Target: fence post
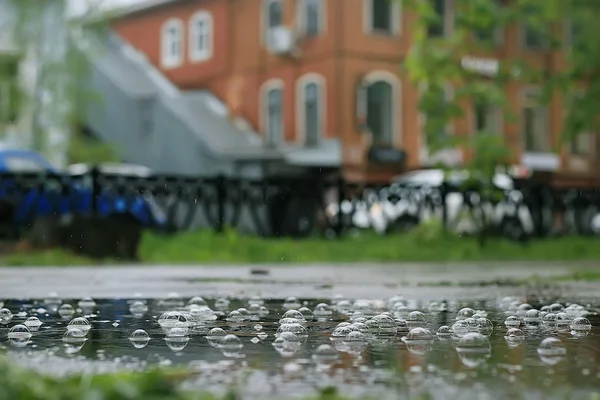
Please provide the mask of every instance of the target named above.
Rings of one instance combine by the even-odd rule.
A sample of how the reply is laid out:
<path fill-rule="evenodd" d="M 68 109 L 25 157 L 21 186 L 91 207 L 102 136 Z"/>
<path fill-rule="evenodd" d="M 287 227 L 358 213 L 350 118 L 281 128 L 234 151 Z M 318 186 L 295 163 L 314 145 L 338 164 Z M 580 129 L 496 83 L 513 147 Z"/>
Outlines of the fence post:
<path fill-rule="evenodd" d="M 101 193 L 101 187 L 99 178 L 100 174 L 100 171 L 97 165 L 93 165 L 90 171 L 91 181 L 91 210 L 94 216 L 98 213 L 98 209 L 99 197 Z"/>
<path fill-rule="evenodd" d="M 220 174 L 216 179 L 215 184 L 216 184 L 217 206 L 217 222 L 214 230 L 218 233 L 223 233 L 224 231 L 226 199 L 227 195 L 226 180 L 224 175 Z"/>
<path fill-rule="evenodd" d="M 344 227 L 344 221 L 342 209 L 342 205 L 345 198 L 345 182 L 343 177 L 340 175 L 336 181 L 336 185 L 338 201 L 338 214 L 337 212 L 338 217 L 336 223 L 335 231 L 337 237 L 341 237 L 343 233 Z"/>

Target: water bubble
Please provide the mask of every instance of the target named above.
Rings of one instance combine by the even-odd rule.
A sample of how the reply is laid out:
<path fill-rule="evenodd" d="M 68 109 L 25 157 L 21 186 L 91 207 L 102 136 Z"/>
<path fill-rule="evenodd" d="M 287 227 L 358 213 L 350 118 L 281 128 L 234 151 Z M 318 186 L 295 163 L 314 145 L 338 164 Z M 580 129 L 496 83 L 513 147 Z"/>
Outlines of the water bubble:
<path fill-rule="evenodd" d="M 475 313 L 475 312 L 472 308 L 466 307 L 464 308 L 463 308 L 458 311 L 456 319 L 459 320 L 463 320 L 467 318 L 472 318 Z"/>
<path fill-rule="evenodd" d="M 239 323 L 244 321 L 244 318 L 240 312 L 236 310 L 234 310 L 229 313 L 226 318 L 226 321 L 234 323 Z"/>
<path fill-rule="evenodd" d="M 558 314 L 556 313 L 564 312 L 564 308 L 562 304 L 558 303 L 554 303 L 550 305 L 549 304 L 547 312 L 551 313 Z"/>
<path fill-rule="evenodd" d="M 239 308 L 236 310 L 242 317 L 244 322 L 245 321 L 251 319 L 251 315 L 249 311 L 245 308 Z"/>
<path fill-rule="evenodd" d="M 516 314 L 519 318 L 523 318 L 527 312 L 533 308 L 530 304 L 526 303 L 523 303 L 518 306 L 516 310 Z"/>
<path fill-rule="evenodd" d="M 65 303 L 60 306 L 58 310 L 58 314 L 64 319 L 71 319 L 75 313 L 75 309 L 69 304 Z"/>
<path fill-rule="evenodd" d="M 478 366 L 485 362 L 491 356 L 491 345 L 486 336 L 476 332 L 469 332 L 460 339 L 457 345 L 456 350 L 462 363 L 469 368 L 473 368 Z"/>
<path fill-rule="evenodd" d="M 332 338 L 344 338 L 352 331 L 349 327 L 345 326 L 341 327 L 339 327 L 335 328 L 331 335 Z"/>
<path fill-rule="evenodd" d="M 90 297 L 83 297 L 78 303 L 78 307 L 82 310 L 87 314 L 91 314 L 96 306 L 96 302 Z"/>
<path fill-rule="evenodd" d="M 141 317 L 148 311 L 148 307 L 144 302 L 140 301 L 135 301 L 133 302 L 132 302 L 129 308 L 130 313 L 135 317 L 137 318 Z"/>
<path fill-rule="evenodd" d="M 302 306 L 298 298 L 292 296 L 287 298 L 286 298 L 283 304 L 283 308 L 288 310 L 293 309 L 298 309 Z"/>
<path fill-rule="evenodd" d="M 229 307 L 230 302 L 228 299 L 224 298 L 220 298 L 216 300 L 214 304 L 215 309 L 221 311 L 226 311 Z"/>
<path fill-rule="evenodd" d="M 214 347 L 218 347 L 226 335 L 226 333 L 223 329 L 219 328 L 212 328 L 206 336 L 206 338 L 210 345 Z"/>
<path fill-rule="evenodd" d="M 516 328 L 509 328 L 504 337 L 505 340 L 509 346 L 510 347 L 517 347 L 523 342 L 525 338 L 524 334 L 520 329 Z"/>
<path fill-rule="evenodd" d="M 302 307 L 298 310 L 302 315 L 304 320 L 307 321 L 312 321 L 314 318 L 314 314 L 312 310 L 311 310 L 307 307 Z"/>
<path fill-rule="evenodd" d="M 478 323 L 474 318 L 470 317 L 463 320 L 467 325 L 469 333 L 470 332 L 477 332 L 479 331 L 479 327 Z"/>
<path fill-rule="evenodd" d="M 523 317 L 523 320 L 527 328 L 534 328 L 538 326 L 540 324 L 541 320 L 540 314 L 538 310 L 533 308 L 526 311 L 526 312 Z"/>
<path fill-rule="evenodd" d="M 451 328 L 452 332 L 455 337 L 460 338 L 467 334 L 469 331 L 469 327 L 468 323 L 464 320 L 458 320 L 453 324 Z"/>
<path fill-rule="evenodd" d="M 366 324 L 359 322 L 355 322 L 350 325 L 351 330 L 352 329 L 361 332 L 364 334 L 369 334 L 370 332 L 368 327 Z"/>
<path fill-rule="evenodd" d="M 223 354 L 227 357 L 238 357 L 241 350 L 243 346 L 239 337 L 232 334 L 228 334 L 223 338 L 218 347 L 220 348 Z"/>
<path fill-rule="evenodd" d="M 331 307 L 327 304 L 323 303 L 318 303 L 315 307 L 313 311 L 314 316 L 318 318 L 326 318 L 331 317 L 333 312 L 332 311 Z"/>
<path fill-rule="evenodd" d="M 5 324 L 7 324 L 12 320 L 13 316 L 12 312 L 7 308 L 1 308 L 0 311 L 0 323 Z"/>
<path fill-rule="evenodd" d="M 590 332 L 591 328 L 591 323 L 587 318 L 583 317 L 575 317 L 571 322 L 570 326 L 573 336 L 585 336 Z"/>
<path fill-rule="evenodd" d="M 489 319 L 482 317 L 475 320 L 478 326 L 478 332 L 486 336 L 490 336 L 493 331 L 493 324 Z"/>
<path fill-rule="evenodd" d="M 259 312 L 259 316 L 261 317 L 265 317 L 269 315 L 269 310 L 264 306 L 260 306 Z"/>
<path fill-rule="evenodd" d="M 289 318 L 295 320 L 298 322 L 302 323 L 306 322 L 306 321 L 302 313 L 296 310 L 288 310 L 283 314 L 282 319 L 286 319 Z"/>
<path fill-rule="evenodd" d="M 521 324 L 521 320 L 516 316 L 508 316 L 505 321 L 504 323 L 507 328 L 518 328 Z"/>
<path fill-rule="evenodd" d="M 312 355 L 312 358 L 318 366 L 328 367 L 334 364 L 339 358 L 339 354 L 332 346 L 325 344 L 321 344 L 323 345 L 319 345 Z"/>
<path fill-rule="evenodd" d="M 217 316 L 214 311 L 207 306 L 197 306 L 191 308 L 190 313 L 195 320 L 203 322 L 204 321 L 213 321 L 217 319 Z"/>
<path fill-rule="evenodd" d="M 336 308 L 339 313 L 344 314 L 348 314 L 352 312 L 352 303 L 348 300 L 340 300 L 340 301 L 336 303 Z"/>
<path fill-rule="evenodd" d="M 85 336 L 87 332 L 85 332 L 81 329 L 75 327 L 67 330 L 63 336 L 62 340 L 65 345 L 66 351 L 69 355 L 77 352 L 81 350 L 87 340 Z"/>
<path fill-rule="evenodd" d="M 189 341 L 189 337 L 187 335 L 187 330 L 180 327 L 174 327 L 170 329 L 165 338 L 165 341 L 168 347 L 173 351 L 178 352 L 183 350 L 187 345 Z"/>
<path fill-rule="evenodd" d="M 559 362 L 563 359 L 566 354 L 566 350 L 564 346 L 560 340 L 554 337 L 550 337 L 543 339 L 537 350 L 539 356 L 542 361 L 548 364 L 553 365 Z"/>
<path fill-rule="evenodd" d="M 560 312 L 556 314 L 557 329 L 560 331 L 564 331 L 568 330 L 571 322 L 571 318 L 565 313 L 564 312 Z"/>
<path fill-rule="evenodd" d="M 542 320 L 542 325 L 551 330 L 556 328 L 557 326 L 557 314 L 550 312 L 544 316 Z"/>
<path fill-rule="evenodd" d="M 410 330 L 406 336 L 401 339 L 405 344 L 408 351 L 414 354 L 419 355 L 424 355 L 430 347 L 433 341 L 433 335 L 426 329 L 421 327 L 417 327 Z"/>
<path fill-rule="evenodd" d="M 72 330 L 76 329 L 81 331 L 85 334 L 87 335 L 87 334 L 91 328 L 91 326 L 88 320 L 84 317 L 77 317 L 70 321 L 67 327 L 67 330 Z"/>
<path fill-rule="evenodd" d="M 347 352 L 355 356 L 359 356 L 364 350 L 367 346 L 367 338 L 362 332 L 358 331 L 352 331 L 343 339 L 344 343 L 347 348 Z"/>
<path fill-rule="evenodd" d="M 50 312 L 55 312 L 57 308 L 61 305 L 62 301 L 60 300 L 58 295 L 56 292 L 49 293 L 46 299 L 44 299 L 44 303 L 45 307 L 52 311 Z"/>
<path fill-rule="evenodd" d="M 397 326 L 395 320 L 390 316 L 383 313 L 374 317 L 373 316 L 373 320 L 377 321 L 379 328 L 379 336 L 395 336 L 397 333 Z"/>
<path fill-rule="evenodd" d="M 150 340 L 150 337 L 146 331 L 142 329 L 137 329 L 130 335 L 129 339 L 133 346 L 137 349 L 141 349 L 145 347 L 146 347 Z"/>
<path fill-rule="evenodd" d="M 12 327 L 8 332 L 7 337 L 10 341 L 12 345 L 19 347 L 26 345 L 29 341 L 31 339 L 32 335 L 28 328 L 24 325 L 19 324 Z"/>
<path fill-rule="evenodd" d="M 264 300 L 262 299 L 258 296 L 252 296 L 248 301 L 248 305 L 250 306 L 254 305 L 259 306 L 259 307 L 264 305 Z"/>
<path fill-rule="evenodd" d="M 449 326 L 443 325 L 438 328 L 436 335 L 441 339 L 447 339 L 451 337 L 453 333 L 451 328 Z"/>
<path fill-rule="evenodd" d="M 37 317 L 33 316 L 31 317 L 29 317 L 23 324 L 31 330 L 37 330 L 43 324 Z"/>
<path fill-rule="evenodd" d="M 168 309 L 175 309 L 180 308 L 184 306 L 184 302 L 183 301 L 178 293 L 173 292 L 168 294 L 167 298 L 161 301 L 160 305 Z"/>
<path fill-rule="evenodd" d="M 408 314 L 408 315 L 406 319 L 406 323 L 409 328 L 423 327 L 426 325 L 427 321 L 425 316 L 422 312 L 418 311 L 413 311 Z"/>
<path fill-rule="evenodd" d="M 371 320 L 368 320 L 364 323 L 368 330 L 370 334 L 375 336 L 379 335 L 380 326 L 379 325 L 378 321 L 373 319 L 369 319 Z"/>
<path fill-rule="evenodd" d="M 261 332 L 257 334 L 257 337 L 261 340 L 265 340 L 268 336 L 268 334 L 264 332 Z"/>
<path fill-rule="evenodd" d="M 188 307 L 193 305 L 203 307 L 208 307 L 208 305 L 206 301 L 201 297 L 199 296 L 195 296 L 190 299 L 187 304 L 189 306 Z"/>
<path fill-rule="evenodd" d="M 170 329 L 178 322 L 183 319 L 183 315 L 179 312 L 175 311 L 169 311 L 164 313 L 160 316 L 158 320 L 158 324 L 165 330 L 169 330 Z"/>

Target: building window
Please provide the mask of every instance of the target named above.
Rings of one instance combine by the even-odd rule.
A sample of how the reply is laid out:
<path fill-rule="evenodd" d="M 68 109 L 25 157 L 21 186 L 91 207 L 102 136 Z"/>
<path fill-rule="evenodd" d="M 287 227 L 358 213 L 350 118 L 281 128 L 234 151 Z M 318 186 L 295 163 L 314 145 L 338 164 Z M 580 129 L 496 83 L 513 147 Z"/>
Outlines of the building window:
<path fill-rule="evenodd" d="M 537 91 L 527 91 L 524 96 L 522 108 L 522 117 L 525 152 L 532 152 L 536 153 L 550 152 L 551 148 L 550 135 L 548 121 L 548 115 L 546 107 L 540 103 Z"/>
<path fill-rule="evenodd" d="M 572 155 L 579 156 L 588 156 L 593 153 L 593 136 L 588 133 L 581 133 L 576 135 L 571 142 L 571 146 L 570 150 Z"/>
<path fill-rule="evenodd" d="M 264 31 L 263 34 L 267 44 L 270 48 L 272 41 L 272 35 L 273 29 L 279 27 L 283 25 L 283 4 L 282 0 L 264 0 L 263 17 L 263 27 Z"/>
<path fill-rule="evenodd" d="M 397 34 L 400 30 L 400 14 L 399 3 L 394 0 L 364 0 L 365 11 L 364 9 L 366 31 L 370 33 L 390 35 Z"/>
<path fill-rule="evenodd" d="M 283 88 L 283 83 L 280 81 L 269 81 L 263 85 L 262 93 L 263 93 L 262 105 L 263 113 L 263 121 L 262 125 L 265 136 L 265 142 L 268 147 L 278 147 L 282 145 L 284 141 L 284 127 Z"/>
<path fill-rule="evenodd" d="M 547 41 L 545 35 L 546 33 L 543 28 L 532 23 L 527 19 L 531 19 L 526 16 L 526 20 L 522 26 L 522 35 L 523 45 L 525 49 L 532 50 L 538 50 L 546 48 Z M 530 8 L 532 9 L 527 10 L 527 14 L 532 15 L 541 12 L 534 8 Z"/>
<path fill-rule="evenodd" d="M 162 66 L 166 68 L 172 68 L 181 65 L 183 61 L 183 25 L 180 19 L 170 19 L 162 26 L 161 50 Z"/>
<path fill-rule="evenodd" d="M 473 102 L 473 107 L 474 127 L 475 133 L 484 133 L 499 134 L 501 129 L 500 116 L 500 110 L 496 107 L 490 104 L 487 100 L 480 97 L 476 97 Z"/>
<path fill-rule="evenodd" d="M 303 0 L 299 2 L 301 8 L 299 12 L 304 33 L 307 36 L 318 36 L 324 29 L 324 5 L 323 0 Z"/>
<path fill-rule="evenodd" d="M 369 85 L 367 91 L 367 125 L 372 134 L 374 145 L 389 146 L 393 145 L 393 105 L 392 86 L 389 82 L 383 81 L 376 81 Z"/>
<path fill-rule="evenodd" d="M 477 28 L 474 35 L 476 39 L 481 42 L 489 43 L 493 43 L 497 44 L 501 42 L 502 30 L 498 23 L 494 20 L 485 27 Z M 500 13 L 502 5 L 502 0 L 492 0 L 493 7 Z"/>
<path fill-rule="evenodd" d="M 325 86 L 324 79 L 319 75 L 309 74 L 299 79 L 297 87 L 297 102 L 298 106 L 297 113 L 298 136 L 303 139 L 304 145 L 308 147 L 317 147 L 324 136 L 325 126 Z"/>
<path fill-rule="evenodd" d="M 448 9 L 446 0 L 430 0 L 433 11 L 435 16 L 435 20 L 430 21 L 428 25 L 428 37 L 442 37 L 446 35 L 447 29 L 446 25 L 448 17 Z"/>
<path fill-rule="evenodd" d="M 190 36 L 189 40 L 190 46 L 190 57 L 192 61 L 204 61 L 211 58 L 213 46 L 213 20 L 211 14 L 205 11 L 194 14 L 190 20 L 189 32 Z"/>

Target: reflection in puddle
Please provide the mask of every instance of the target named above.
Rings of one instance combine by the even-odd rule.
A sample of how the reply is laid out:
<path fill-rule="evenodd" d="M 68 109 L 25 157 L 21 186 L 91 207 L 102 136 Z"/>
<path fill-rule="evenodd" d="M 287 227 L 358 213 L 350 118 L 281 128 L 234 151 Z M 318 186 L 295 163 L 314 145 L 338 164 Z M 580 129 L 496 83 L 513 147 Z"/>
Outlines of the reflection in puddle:
<path fill-rule="evenodd" d="M 248 299 L 206 299 L 198 296 L 187 300 L 172 292 L 163 300 L 147 300 L 138 295 L 131 299 L 60 299 L 55 293 L 42 300 L 5 300 L 0 315 L 0 346 L 8 347 L 10 356 L 26 366 L 51 374 L 116 371 L 121 369 L 140 370 L 153 366 L 185 365 L 196 373 L 186 384 L 187 388 L 224 392 L 232 387 L 243 388 L 243 398 L 278 398 L 282 395 L 312 395 L 316 390 L 330 386 L 351 397 L 397 399 L 399 390 L 411 397 L 426 395 L 430 398 L 517 397 L 565 398 L 593 393 L 600 383 L 600 342 L 597 335 L 599 318 L 594 304 L 556 303 L 539 304 L 515 297 L 469 303 L 438 301 L 423 304 L 396 296 L 386 300 L 336 298 L 332 301 L 321 299 L 262 299 L 255 296 Z"/>

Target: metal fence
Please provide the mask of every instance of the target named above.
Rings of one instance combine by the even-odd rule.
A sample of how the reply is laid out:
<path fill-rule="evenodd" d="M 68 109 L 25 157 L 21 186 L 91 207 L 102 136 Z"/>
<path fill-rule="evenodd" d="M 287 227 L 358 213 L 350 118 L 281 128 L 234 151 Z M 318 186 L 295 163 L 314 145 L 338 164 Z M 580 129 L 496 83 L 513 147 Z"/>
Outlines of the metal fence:
<path fill-rule="evenodd" d="M 482 231 L 518 240 L 551 235 L 557 213 L 564 217 L 563 233 L 589 235 L 600 233 L 600 193 L 596 190 L 567 189 L 558 191 L 549 187 L 515 180 L 511 189 L 483 190 L 480 185 L 464 186 L 445 183 L 437 186 L 392 184 L 381 186 L 372 186 L 349 183 L 340 178 L 311 177 L 253 180 L 224 177 L 202 177 L 163 175 L 142 176 L 105 173 L 95 168 L 86 173 L 78 175 L 43 173 L 0 173 L 0 220 L 19 229 L 29 226 L 39 217 L 60 217 L 66 214 L 86 213 L 98 215 L 130 214 L 149 227 L 172 232 L 197 229 L 211 229 L 222 233 L 228 226 L 244 232 L 267 236 L 287 236 L 302 237 L 319 234 L 337 238 L 352 230 L 373 230 L 381 234 L 407 231 L 425 221 L 438 220 L 445 229 L 464 234 L 476 234 Z"/>

